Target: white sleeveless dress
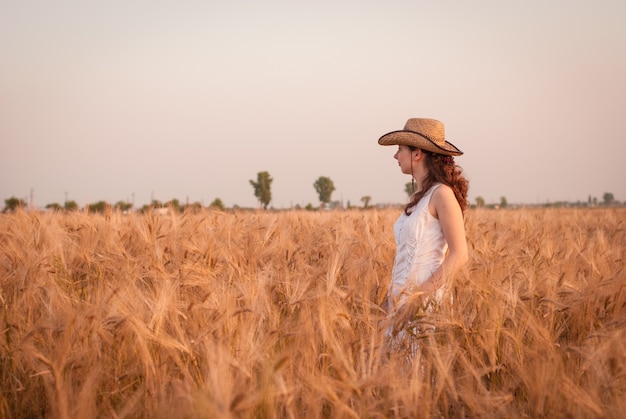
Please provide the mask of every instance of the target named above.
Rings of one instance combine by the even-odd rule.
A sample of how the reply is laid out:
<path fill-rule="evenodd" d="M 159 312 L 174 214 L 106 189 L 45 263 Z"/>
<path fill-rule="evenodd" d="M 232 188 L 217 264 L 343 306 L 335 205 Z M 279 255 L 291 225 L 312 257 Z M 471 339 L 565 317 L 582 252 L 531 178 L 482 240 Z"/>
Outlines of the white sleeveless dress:
<path fill-rule="evenodd" d="M 400 302 L 404 296 L 402 292 L 413 286 L 419 285 L 426 281 L 442 263 L 448 248 L 439 220 L 432 215 L 429 210 L 429 203 L 433 192 L 442 185 L 436 182 L 412 209 L 411 214 L 407 216 L 404 210 L 394 225 L 394 234 L 396 245 L 396 253 L 389 290 L 390 304 L 390 309 Z M 440 300 L 443 290 L 439 289 L 434 296 L 434 300 Z"/>

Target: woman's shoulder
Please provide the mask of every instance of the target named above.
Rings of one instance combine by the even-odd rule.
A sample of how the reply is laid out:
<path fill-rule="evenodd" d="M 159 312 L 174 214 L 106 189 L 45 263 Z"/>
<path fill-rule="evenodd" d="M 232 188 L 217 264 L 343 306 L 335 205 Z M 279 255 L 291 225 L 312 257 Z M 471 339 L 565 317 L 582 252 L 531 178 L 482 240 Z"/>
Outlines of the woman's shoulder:
<path fill-rule="evenodd" d="M 436 214 L 441 206 L 446 206 L 457 203 L 454 191 L 449 185 L 443 184 L 438 184 L 434 190 L 431 197 L 429 206 L 432 214 Z"/>
<path fill-rule="evenodd" d="M 451 187 L 445 184 L 441 183 L 435 183 L 431 188 L 431 189 L 430 193 L 434 196 L 439 196 L 451 194 L 454 195 L 454 193 Z"/>
<path fill-rule="evenodd" d="M 448 185 L 442 183 L 438 183 L 433 186 L 433 198 L 440 199 L 450 198 L 456 199 L 454 193 L 453 189 Z"/>
<path fill-rule="evenodd" d="M 451 192 L 452 192 L 452 188 L 450 186 L 443 183 L 436 182 L 432 187 L 432 188 L 434 191 L 441 190 L 447 190 Z"/>

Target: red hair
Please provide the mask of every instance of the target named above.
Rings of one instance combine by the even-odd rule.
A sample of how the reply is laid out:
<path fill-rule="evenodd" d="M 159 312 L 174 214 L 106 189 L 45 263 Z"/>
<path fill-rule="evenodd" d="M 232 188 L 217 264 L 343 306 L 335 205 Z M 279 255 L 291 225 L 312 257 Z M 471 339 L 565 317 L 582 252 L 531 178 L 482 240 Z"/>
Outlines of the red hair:
<path fill-rule="evenodd" d="M 421 151 L 426 155 L 425 164 L 428 172 L 422 182 L 422 188 L 419 192 L 412 194 L 409 203 L 406 205 L 404 210 L 407 215 L 410 215 L 410 208 L 416 205 L 428 190 L 436 183 L 444 184 L 450 187 L 454 193 L 463 214 L 470 203 L 467 198 L 469 186 L 469 182 L 463 174 L 462 168 L 455 163 L 453 157 L 431 152 L 426 150 Z M 414 147 L 409 147 L 413 151 L 417 149 Z"/>

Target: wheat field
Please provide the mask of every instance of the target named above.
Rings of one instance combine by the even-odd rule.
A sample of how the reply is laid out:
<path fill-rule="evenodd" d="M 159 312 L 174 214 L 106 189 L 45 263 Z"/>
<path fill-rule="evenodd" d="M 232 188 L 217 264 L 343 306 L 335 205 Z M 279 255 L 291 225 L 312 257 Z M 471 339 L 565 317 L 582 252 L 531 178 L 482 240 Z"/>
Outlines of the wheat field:
<path fill-rule="evenodd" d="M 468 210 L 465 219 L 471 261 L 450 282 L 450 299 L 431 313 L 417 312 L 413 324 L 435 327 L 428 333 L 408 333 L 394 350 L 384 343 L 385 315 L 383 307 L 394 252 L 393 225 L 399 209 L 334 211 L 228 212 L 209 211 L 166 215 L 19 212 L 0 215 L 0 418 L 255 418 L 534 417 L 619 418 L 626 412 L 626 275 L 624 257 L 626 245 L 626 208 L 576 209 Z"/>

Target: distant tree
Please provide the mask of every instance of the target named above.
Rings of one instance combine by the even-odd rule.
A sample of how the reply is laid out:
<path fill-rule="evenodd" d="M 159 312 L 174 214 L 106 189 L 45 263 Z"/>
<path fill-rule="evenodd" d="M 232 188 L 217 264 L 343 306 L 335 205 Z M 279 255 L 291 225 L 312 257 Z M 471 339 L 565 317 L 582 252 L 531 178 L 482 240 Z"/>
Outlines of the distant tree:
<path fill-rule="evenodd" d="M 371 200 L 372 199 L 371 196 L 364 196 L 361 198 L 361 202 L 363 202 L 363 208 L 368 208 Z"/>
<path fill-rule="evenodd" d="M 320 176 L 315 182 L 313 186 L 318 194 L 321 205 L 327 204 L 331 201 L 331 197 L 333 192 L 335 188 L 333 181 L 329 178 L 324 176 Z"/>
<path fill-rule="evenodd" d="M 193 213 L 198 213 L 203 207 L 203 205 L 199 202 L 193 202 L 195 203 L 188 204 L 183 206 L 182 209 L 184 211 L 189 211 Z"/>
<path fill-rule="evenodd" d="M 69 201 L 65 201 L 64 206 L 64 210 L 67 211 L 74 211 L 78 210 L 78 205 L 75 201 L 71 200 Z"/>
<path fill-rule="evenodd" d="M 508 204 L 506 197 L 502 196 L 500 199 L 500 207 L 502 208 L 506 208 Z"/>
<path fill-rule="evenodd" d="M 143 213 L 158 212 L 162 210 L 160 209 L 169 208 L 172 210 L 175 208 L 171 207 L 167 206 L 172 204 L 172 200 L 165 203 L 155 199 L 154 199 L 148 204 L 143 205 L 139 211 L 139 212 Z M 155 210 L 159 210 L 159 211 L 155 211 Z M 165 210 L 162 211 L 166 212 Z"/>
<path fill-rule="evenodd" d="M 5 199 L 5 207 L 2 212 L 13 212 L 18 209 L 22 209 L 26 207 L 27 203 L 23 200 L 15 197 L 11 197 L 7 199 Z"/>
<path fill-rule="evenodd" d="M 257 181 L 255 182 L 252 180 L 249 181 L 254 189 L 254 195 L 258 200 L 263 209 L 267 209 L 267 207 L 272 200 L 271 191 L 271 186 L 273 179 L 267 171 L 257 173 Z"/>
<path fill-rule="evenodd" d="M 413 194 L 414 190 L 414 186 L 413 182 L 409 182 L 405 184 L 405 192 L 409 197 Z"/>
<path fill-rule="evenodd" d="M 210 205 L 209 207 L 213 209 L 218 209 L 223 211 L 225 208 L 225 207 L 221 199 L 220 198 L 216 198 Z"/>
<path fill-rule="evenodd" d="M 90 212 L 100 213 L 104 213 L 109 205 L 104 201 L 99 201 L 97 202 L 89 205 L 88 207 Z"/>
<path fill-rule="evenodd" d="M 125 212 L 129 211 L 133 207 L 132 203 L 130 203 L 123 201 L 118 201 L 114 206 L 114 208 L 119 210 L 123 212 Z"/>
<path fill-rule="evenodd" d="M 59 211 L 63 209 L 63 207 L 59 204 L 55 202 L 56 203 L 50 203 L 45 206 L 46 209 L 55 211 Z"/>
<path fill-rule="evenodd" d="M 605 205 L 611 205 L 614 201 L 614 197 L 613 193 L 607 192 L 603 195 L 604 206 Z"/>
<path fill-rule="evenodd" d="M 180 202 L 178 199 L 175 198 L 171 200 L 167 202 L 166 202 L 165 206 L 169 208 L 173 211 L 181 211 L 181 207 Z"/>
<path fill-rule="evenodd" d="M 305 207 L 306 210 L 310 211 L 314 211 L 315 209 L 315 207 L 310 203 L 308 203 Z"/>
<path fill-rule="evenodd" d="M 479 196 L 475 198 L 476 202 L 476 206 L 480 208 L 484 207 L 485 205 L 485 201 L 483 197 Z"/>

